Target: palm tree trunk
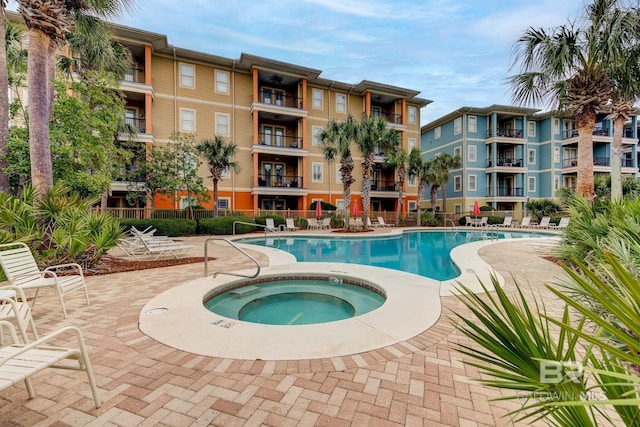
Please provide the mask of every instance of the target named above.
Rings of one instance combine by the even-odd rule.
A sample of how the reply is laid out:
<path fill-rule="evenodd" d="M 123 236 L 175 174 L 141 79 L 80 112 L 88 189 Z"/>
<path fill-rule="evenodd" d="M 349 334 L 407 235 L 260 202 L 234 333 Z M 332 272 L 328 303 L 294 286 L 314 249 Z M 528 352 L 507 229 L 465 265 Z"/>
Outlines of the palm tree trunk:
<path fill-rule="evenodd" d="M 621 157 L 622 155 L 622 136 L 624 129 L 625 116 L 617 116 L 614 121 L 614 125 L 610 164 L 611 170 L 611 200 L 621 199 L 623 195 L 622 184 Z"/>
<path fill-rule="evenodd" d="M 426 184 L 424 181 L 420 181 L 419 186 L 418 184 L 417 206 L 417 215 L 416 222 L 417 226 L 421 226 L 421 205 L 423 200 L 423 196 L 426 190 Z"/>
<path fill-rule="evenodd" d="M 404 179 L 402 178 L 398 178 L 400 179 L 399 183 L 399 187 L 397 204 L 396 211 L 395 226 L 397 227 L 399 226 L 400 216 L 402 211 L 403 197 Z"/>
<path fill-rule="evenodd" d="M 434 185 L 432 185 L 430 190 L 431 204 L 432 211 L 435 212 L 436 207 L 437 203 L 437 196 L 438 186 Z"/>
<path fill-rule="evenodd" d="M 218 180 L 214 178 L 213 183 L 213 189 L 214 207 L 213 212 L 215 218 L 216 216 L 217 219 L 219 210 L 218 207 Z"/>
<path fill-rule="evenodd" d="M 4 11 L 6 4 L 5 0 L 0 0 L 0 112 L 2 112 L 0 119 L 0 191 L 9 192 L 9 180 L 5 170 L 7 165 L 6 156 L 6 145 L 8 136 L 9 108 L 8 83 L 8 77 L 5 34 L 6 28 L 6 19 Z"/>
<path fill-rule="evenodd" d="M 442 213 L 446 213 L 447 200 L 446 189 L 446 184 L 442 186 L 442 198 L 443 204 L 442 209 Z"/>
<path fill-rule="evenodd" d="M 49 189 L 53 187 L 52 162 L 49 135 L 49 119 L 50 115 L 49 102 L 49 83 L 41 77 L 48 74 L 48 51 L 50 44 L 50 38 L 43 32 L 33 29 L 29 31 L 28 64 L 27 78 L 29 91 L 29 102 L 28 106 L 29 120 L 29 134 L 32 183 L 35 189 L 42 195 Z"/>
<path fill-rule="evenodd" d="M 372 177 L 373 161 L 373 155 L 369 156 L 365 156 L 363 164 L 364 173 L 363 171 L 362 194 L 362 201 L 363 205 L 362 218 L 362 228 L 367 230 L 368 226 L 368 221 L 366 220 L 369 216 L 370 204 L 370 193 Z"/>

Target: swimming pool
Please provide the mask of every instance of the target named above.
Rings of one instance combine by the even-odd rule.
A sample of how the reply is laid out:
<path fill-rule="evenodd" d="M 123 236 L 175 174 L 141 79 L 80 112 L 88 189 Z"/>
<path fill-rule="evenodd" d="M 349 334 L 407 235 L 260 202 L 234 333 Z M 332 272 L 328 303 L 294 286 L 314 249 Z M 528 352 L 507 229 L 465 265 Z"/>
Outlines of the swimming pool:
<path fill-rule="evenodd" d="M 387 236 L 377 235 L 373 237 L 313 236 L 296 236 L 245 238 L 238 240 L 240 242 L 276 248 L 290 253 L 295 256 L 298 262 L 332 262 L 361 264 L 381 267 L 408 272 L 441 281 L 452 279 L 460 275 L 460 270 L 451 260 L 450 253 L 453 248 L 463 244 L 487 239 L 487 232 L 463 230 L 457 231 L 428 231 L 414 230 Z M 498 230 L 490 232 L 500 239 L 549 236 L 543 233 L 515 232 Z"/>

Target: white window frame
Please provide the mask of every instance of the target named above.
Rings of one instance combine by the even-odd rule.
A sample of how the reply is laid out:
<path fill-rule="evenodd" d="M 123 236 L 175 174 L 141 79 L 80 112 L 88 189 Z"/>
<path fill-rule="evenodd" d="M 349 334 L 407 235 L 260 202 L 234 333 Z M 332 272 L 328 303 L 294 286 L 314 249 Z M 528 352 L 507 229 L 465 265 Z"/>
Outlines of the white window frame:
<path fill-rule="evenodd" d="M 229 177 L 230 173 L 229 166 L 225 167 L 220 176 L 224 178 Z"/>
<path fill-rule="evenodd" d="M 180 131 L 186 133 L 195 133 L 196 127 L 196 110 L 188 108 L 180 108 Z M 185 115 L 188 115 L 191 114 L 191 118 L 186 118 Z M 190 122 L 191 126 L 187 126 Z"/>
<path fill-rule="evenodd" d="M 179 70 L 180 74 L 179 81 L 180 87 L 195 89 L 195 85 L 196 73 L 195 65 L 191 64 L 183 63 L 179 63 Z"/>
<path fill-rule="evenodd" d="M 454 207 L 454 213 L 457 214 L 461 214 L 462 210 L 462 208 L 460 204 L 455 204 Z"/>
<path fill-rule="evenodd" d="M 231 199 L 228 197 L 218 197 L 218 209 L 220 209 L 229 210 L 231 206 Z M 226 207 L 222 206 L 221 207 L 221 202 L 226 202 Z"/>
<path fill-rule="evenodd" d="M 416 148 L 417 141 L 416 138 L 408 138 L 407 142 L 408 146 L 408 153 L 410 154 L 413 149 Z"/>
<path fill-rule="evenodd" d="M 417 201 L 415 200 L 412 200 L 408 201 L 408 211 L 411 212 L 415 210 L 417 210 Z"/>
<path fill-rule="evenodd" d="M 198 205 L 198 201 L 197 197 L 191 196 L 181 196 L 180 199 L 179 203 L 180 209 L 186 209 L 190 207 L 194 207 Z"/>
<path fill-rule="evenodd" d="M 454 177 L 454 192 L 461 192 L 462 190 L 462 177 L 461 175 L 457 175 L 455 176 Z"/>
<path fill-rule="evenodd" d="M 408 175 L 408 181 L 407 179 L 408 186 L 412 187 L 416 187 L 417 186 L 417 182 L 416 175 L 412 174 L 410 175 Z"/>
<path fill-rule="evenodd" d="M 457 146 L 456 148 L 455 146 L 453 152 L 454 156 L 459 156 L 462 160 L 462 148 L 461 146 Z"/>
<path fill-rule="evenodd" d="M 323 163 L 316 162 L 312 162 L 312 182 L 315 183 L 323 183 L 323 167 L 324 167 Z"/>
<path fill-rule="evenodd" d="M 468 118 L 468 132 L 471 133 L 476 133 L 477 131 L 477 116 L 473 115 L 469 115 Z"/>
<path fill-rule="evenodd" d="M 462 116 L 458 117 L 456 117 L 453 122 L 453 131 L 454 135 L 457 135 L 462 133 Z"/>
<path fill-rule="evenodd" d="M 313 109 L 317 109 L 321 110 L 323 109 L 323 105 L 324 93 L 322 89 L 314 88 L 312 90 L 312 105 Z"/>
<path fill-rule="evenodd" d="M 530 165 L 535 165 L 537 161 L 536 150 L 534 149 L 528 149 L 527 152 L 527 164 Z"/>
<path fill-rule="evenodd" d="M 226 71 L 220 70 L 215 70 L 215 89 L 216 93 L 227 94 L 229 93 L 229 79 L 230 73 Z"/>
<path fill-rule="evenodd" d="M 477 160 L 477 147 L 474 145 L 469 145 L 468 148 L 468 162 L 476 162 Z"/>
<path fill-rule="evenodd" d="M 528 121 L 527 124 L 528 122 L 527 136 L 530 137 L 536 137 L 536 122 L 534 121 Z"/>
<path fill-rule="evenodd" d="M 346 113 L 347 109 L 346 102 L 346 94 L 340 93 L 336 93 L 335 96 L 336 103 L 335 107 L 337 113 Z"/>
<path fill-rule="evenodd" d="M 554 191 L 558 191 L 560 188 L 561 187 L 560 182 L 560 176 L 558 175 L 554 175 Z"/>
<path fill-rule="evenodd" d="M 417 122 L 417 108 L 412 106 L 409 106 L 408 109 L 408 123 L 411 124 L 416 124 Z"/>
<path fill-rule="evenodd" d="M 434 130 L 434 139 L 440 139 L 441 137 L 441 126 L 437 126 Z"/>
<path fill-rule="evenodd" d="M 215 116 L 216 124 L 216 128 L 215 126 L 217 136 L 226 137 L 230 137 L 230 115 L 223 113 L 216 113 Z"/>
<path fill-rule="evenodd" d="M 312 145 L 315 146 L 322 146 L 322 141 L 320 138 L 320 134 L 323 132 L 324 128 L 320 126 L 312 126 Z"/>
<path fill-rule="evenodd" d="M 527 192 L 529 193 L 533 192 L 536 192 L 536 184 L 537 184 L 535 176 L 529 176 L 527 179 Z"/>
<path fill-rule="evenodd" d="M 336 209 L 339 210 L 344 210 L 345 208 L 345 203 L 344 199 L 337 199 L 336 202 Z"/>
<path fill-rule="evenodd" d="M 474 174 L 469 174 L 468 177 L 467 182 L 468 180 L 468 191 L 477 191 L 477 176 Z"/>
<path fill-rule="evenodd" d="M 554 147 L 554 163 L 560 163 L 561 159 L 560 158 L 560 147 Z"/>
<path fill-rule="evenodd" d="M 560 119 L 558 118 L 554 118 L 553 121 L 553 133 L 555 134 L 559 134 L 560 132 Z"/>

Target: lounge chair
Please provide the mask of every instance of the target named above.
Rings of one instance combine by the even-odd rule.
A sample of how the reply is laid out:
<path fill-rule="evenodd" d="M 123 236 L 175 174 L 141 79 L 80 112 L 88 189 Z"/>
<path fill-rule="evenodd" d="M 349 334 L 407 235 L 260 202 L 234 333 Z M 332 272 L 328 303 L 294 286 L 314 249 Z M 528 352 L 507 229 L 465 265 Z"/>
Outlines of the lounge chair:
<path fill-rule="evenodd" d="M 509 216 L 505 216 L 502 224 L 497 224 L 498 227 L 512 227 L 513 225 L 513 217 Z"/>
<path fill-rule="evenodd" d="M 566 228 L 568 226 L 570 219 L 570 217 L 562 217 L 557 225 L 555 224 L 549 224 L 548 228 L 550 229 L 554 229 L 559 230 Z"/>
<path fill-rule="evenodd" d="M 171 239 L 160 239 L 156 240 L 152 239 L 146 239 L 144 236 L 140 235 L 138 230 L 134 229 L 136 235 L 139 240 L 132 243 L 136 246 L 129 248 L 129 253 L 135 258 L 139 260 L 143 257 L 148 257 L 156 259 L 163 257 L 170 257 L 179 258 L 185 255 L 189 250 L 196 247 L 192 245 L 184 245 L 183 243 L 174 241 Z"/>
<path fill-rule="evenodd" d="M 309 230 L 317 230 L 321 227 L 320 226 L 317 219 L 315 218 L 308 218 L 307 221 Z"/>
<path fill-rule="evenodd" d="M 293 218 L 286 218 L 285 221 L 286 224 L 285 229 L 288 231 L 297 231 L 301 229 L 295 225 Z"/>
<path fill-rule="evenodd" d="M 384 219 L 382 216 L 378 216 L 377 219 L 378 219 L 378 223 L 380 227 L 395 227 L 395 224 L 389 224 L 385 223 Z"/>
<path fill-rule="evenodd" d="M 88 306 L 90 302 L 83 271 L 80 265 L 76 263 L 70 263 L 51 266 L 40 271 L 28 246 L 21 242 L 0 244 L 0 265 L 3 269 L 10 285 L 17 286 L 24 290 L 35 289 L 35 294 L 32 306 L 35 306 L 39 290 L 44 287 L 52 287 L 56 289 L 65 319 L 67 314 L 63 296 L 77 289 L 83 289 Z"/>
<path fill-rule="evenodd" d="M 519 226 L 521 228 L 527 228 L 531 227 L 531 217 L 529 216 L 524 216 Z"/>
<path fill-rule="evenodd" d="M 24 343 L 28 343 L 29 339 L 27 335 L 27 326 L 31 326 L 32 331 L 36 339 L 39 339 L 34 321 L 32 317 L 31 309 L 28 304 L 24 291 L 20 288 L 15 286 L 0 287 L 0 321 L 11 321 L 16 324 L 21 334 Z M 0 328 L 0 345 L 3 343 L 3 339 Z"/>
<path fill-rule="evenodd" d="M 268 232 L 276 232 L 277 230 L 273 218 L 266 218 L 265 221 L 266 226 L 265 230 Z"/>
<path fill-rule="evenodd" d="M 331 228 L 331 218 L 327 217 L 325 218 L 323 218 L 320 228 L 323 229 L 330 230 Z"/>
<path fill-rule="evenodd" d="M 535 225 L 532 225 L 533 228 L 549 228 L 551 218 L 548 216 L 546 216 L 541 219 L 539 224 Z"/>
<path fill-rule="evenodd" d="M 24 380 L 29 398 L 35 397 L 31 379 L 33 375 L 49 367 L 71 370 L 81 370 L 86 372 L 96 408 L 100 408 L 101 404 L 95 379 L 81 331 L 75 326 L 67 326 L 27 344 L 18 344 L 16 332 L 12 324 L 6 321 L 0 321 L 0 328 L 8 328 L 14 344 L 5 346 L 0 348 L 0 390 L 4 390 Z M 53 347 L 48 342 L 59 336 L 68 333 L 75 334 L 77 341 L 77 348 Z"/>

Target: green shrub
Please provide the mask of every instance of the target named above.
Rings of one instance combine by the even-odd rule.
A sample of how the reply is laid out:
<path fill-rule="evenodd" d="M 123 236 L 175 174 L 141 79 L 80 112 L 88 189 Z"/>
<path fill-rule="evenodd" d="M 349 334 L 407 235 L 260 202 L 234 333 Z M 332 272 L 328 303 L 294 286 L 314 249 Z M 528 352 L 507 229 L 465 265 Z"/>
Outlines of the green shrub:
<path fill-rule="evenodd" d="M 295 225 L 301 229 L 302 230 L 308 229 L 308 223 L 307 219 L 302 217 L 299 217 L 295 219 Z"/>
<path fill-rule="evenodd" d="M 248 223 L 255 223 L 254 219 L 244 216 L 226 216 L 228 217 L 223 217 L 203 219 L 198 222 L 198 229 L 200 234 L 223 235 L 233 235 L 233 224 L 237 221 Z M 251 225 L 241 224 L 236 224 L 235 230 L 235 234 L 244 234 L 256 231 L 257 227 Z"/>
<path fill-rule="evenodd" d="M 178 219 L 121 219 L 120 224 L 128 231 L 131 227 L 135 227 L 139 230 L 144 230 L 149 227 L 156 229 L 155 235 L 163 235 L 171 237 L 186 236 L 195 234 L 197 225 L 196 220 Z"/>

